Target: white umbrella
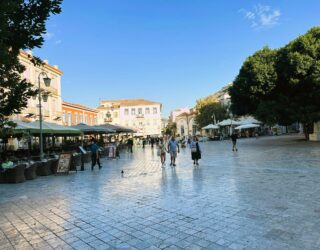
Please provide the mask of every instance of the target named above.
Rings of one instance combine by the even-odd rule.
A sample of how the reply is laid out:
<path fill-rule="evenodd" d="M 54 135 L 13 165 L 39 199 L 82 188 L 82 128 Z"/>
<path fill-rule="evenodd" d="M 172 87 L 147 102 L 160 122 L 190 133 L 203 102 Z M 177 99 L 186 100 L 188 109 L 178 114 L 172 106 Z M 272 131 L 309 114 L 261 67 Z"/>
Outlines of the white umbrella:
<path fill-rule="evenodd" d="M 201 129 L 207 130 L 205 129 L 219 129 L 219 126 L 218 125 L 210 124 L 206 126 Z"/>
<path fill-rule="evenodd" d="M 228 126 L 234 125 L 238 125 L 242 124 L 238 121 L 233 120 L 229 119 L 225 119 L 227 120 L 224 120 L 218 123 L 217 125 L 222 126 Z"/>
<path fill-rule="evenodd" d="M 263 123 L 259 121 L 254 118 L 255 117 L 249 116 L 244 116 L 246 117 L 241 117 L 240 120 L 241 125 L 250 124 L 261 124 Z"/>
<path fill-rule="evenodd" d="M 234 128 L 237 130 L 245 129 L 252 128 L 260 127 L 260 125 L 254 124 L 243 124 L 245 125 L 241 125 L 237 127 Z"/>

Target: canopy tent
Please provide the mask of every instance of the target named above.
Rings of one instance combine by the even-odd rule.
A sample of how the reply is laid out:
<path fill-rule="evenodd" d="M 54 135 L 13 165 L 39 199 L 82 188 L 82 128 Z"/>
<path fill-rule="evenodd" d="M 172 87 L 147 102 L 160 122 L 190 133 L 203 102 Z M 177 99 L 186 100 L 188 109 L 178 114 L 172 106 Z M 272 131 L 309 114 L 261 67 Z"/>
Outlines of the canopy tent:
<path fill-rule="evenodd" d="M 210 124 L 202 128 L 203 129 L 205 130 L 210 129 L 219 129 L 219 126 L 218 125 Z"/>
<path fill-rule="evenodd" d="M 53 123 L 43 121 L 42 124 L 42 130 L 43 134 L 62 135 L 66 136 L 69 135 L 80 135 L 84 133 L 81 130 L 66 126 L 64 126 Z M 27 124 L 37 128 L 39 131 L 37 134 L 40 133 L 40 122 L 38 120 Z"/>
<path fill-rule="evenodd" d="M 246 129 L 260 127 L 260 125 L 254 124 L 243 124 L 245 125 L 241 125 L 237 127 L 234 128 L 237 130 Z"/>
<path fill-rule="evenodd" d="M 263 123 L 259 121 L 254 118 L 255 117 L 249 116 L 244 116 L 246 117 L 241 117 L 240 120 L 241 125 L 250 124 L 261 124 Z"/>
<path fill-rule="evenodd" d="M 101 127 L 109 129 L 115 131 L 117 133 L 135 133 L 136 131 L 130 128 L 125 127 L 117 125 L 107 124 L 102 124 L 104 125 L 99 125 L 96 127 Z"/>
<path fill-rule="evenodd" d="M 240 125 L 242 124 L 238 121 L 233 120 L 229 119 L 226 119 L 222 121 L 217 124 L 219 126 L 227 126 L 236 125 Z"/>
<path fill-rule="evenodd" d="M 108 128 L 109 127 L 95 126 L 90 126 L 83 123 L 80 123 L 80 124 L 73 126 L 70 127 L 76 129 L 83 131 L 82 132 L 85 134 L 104 134 L 115 133 L 116 131 L 116 130 Z"/>
<path fill-rule="evenodd" d="M 12 127 L 13 133 L 16 134 L 24 133 L 24 132 L 32 134 L 38 134 L 40 133 L 40 129 L 38 125 L 38 127 L 34 124 L 26 122 L 24 122 L 20 120 L 11 120 L 17 125 L 14 127 Z M 50 129 L 44 128 L 43 129 L 43 133 L 51 133 L 52 131 Z M 11 127 L 7 126 L 5 127 L 9 128 Z"/>

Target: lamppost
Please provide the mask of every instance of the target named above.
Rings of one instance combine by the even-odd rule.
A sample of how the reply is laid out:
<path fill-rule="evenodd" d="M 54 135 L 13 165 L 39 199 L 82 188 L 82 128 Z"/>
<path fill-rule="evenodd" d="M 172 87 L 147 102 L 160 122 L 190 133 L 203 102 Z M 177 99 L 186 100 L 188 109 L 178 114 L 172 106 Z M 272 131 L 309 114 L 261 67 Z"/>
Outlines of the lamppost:
<path fill-rule="evenodd" d="M 41 72 L 38 77 L 38 82 L 39 94 L 38 98 L 39 102 L 39 116 L 40 134 L 40 139 L 39 137 L 40 143 L 40 160 L 43 160 L 43 139 L 42 122 L 42 114 L 41 97 L 41 91 L 42 93 L 41 86 L 41 76 L 43 76 L 43 78 L 42 78 L 46 87 L 49 87 L 51 82 L 51 80 L 48 76 L 46 72 Z M 48 96 L 49 95 L 45 94 L 43 96 L 43 101 L 46 102 L 48 98 Z"/>

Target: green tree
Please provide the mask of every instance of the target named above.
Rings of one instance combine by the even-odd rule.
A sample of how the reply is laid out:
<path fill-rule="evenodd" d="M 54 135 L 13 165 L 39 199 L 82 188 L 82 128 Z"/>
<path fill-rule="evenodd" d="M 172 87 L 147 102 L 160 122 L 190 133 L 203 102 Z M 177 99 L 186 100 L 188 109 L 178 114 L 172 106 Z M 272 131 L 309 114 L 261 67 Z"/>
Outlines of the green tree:
<path fill-rule="evenodd" d="M 18 56 L 21 50 L 37 48 L 41 47 L 44 41 L 43 35 L 46 31 L 45 23 L 51 14 L 56 14 L 61 12 L 60 6 L 63 0 L 12 0 L 8 1 L 0 1 L 0 129 L 9 122 L 6 117 L 18 113 L 27 106 L 27 102 L 30 97 L 36 95 L 37 91 L 32 88 L 32 84 L 21 78 L 21 74 L 24 72 L 25 68 L 19 61 Z M 34 57 L 32 60 L 34 64 L 41 65 L 41 59 Z"/>
<path fill-rule="evenodd" d="M 265 47 L 246 59 L 241 68 L 239 73 L 234 82 L 229 89 L 229 93 L 231 97 L 231 111 L 236 115 L 256 115 L 256 112 L 261 101 L 268 99 L 272 91 L 275 87 L 277 79 L 277 75 L 275 67 L 277 52 L 276 50 L 272 50 L 267 47 Z"/>
<path fill-rule="evenodd" d="M 177 126 L 176 123 L 172 122 L 174 123 L 171 122 L 164 128 L 163 133 L 166 135 L 175 135 L 177 130 Z"/>
<path fill-rule="evenodd" d="M 199 129 L 209 124 L 214 123 L 214 119 L 215 117 L 216 121 L 220 120 L 221 121 L 227 118 L 228 116 L 227 108 L 221 104 L 217 102 L 206 102 L 208 103 L 197 102 L 196 111 L 195 121 Z"/>
<path fill-rule="evenodd" d="M 229 93 L 231 97 L 231 109 L 234 114 L 239 115 L 251 114 L 260 120 L 270 124 L 288 125 L 294 122 L 300 122 L 304 124 L 306 136 L 312 131 L 313 123 L 320 120 L 320 27 L 314 27 L 305 34 L 297 38 L 282 48 L 275 50 L 264 48 L 248 58 L 241 67 L 240 71 L 233 84 L 229 89 Z"/>

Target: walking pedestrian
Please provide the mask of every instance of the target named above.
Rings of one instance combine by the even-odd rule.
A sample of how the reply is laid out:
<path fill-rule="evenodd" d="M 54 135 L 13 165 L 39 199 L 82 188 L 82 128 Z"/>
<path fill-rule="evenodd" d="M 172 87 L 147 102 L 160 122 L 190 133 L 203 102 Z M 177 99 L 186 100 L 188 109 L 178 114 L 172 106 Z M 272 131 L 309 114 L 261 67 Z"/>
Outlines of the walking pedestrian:
<path fill-rule="evenodd" d="M 165 143 L 163 139 L 162 138 L 159 142 L 158 149 L 158 156 L 160 156 L 160 160 L 161 160 L 162 167 L 164 167 L 166 159 L 166 155 L 167 149 Z"/>
<path fill-rule="evenodd" d="M 195 135 L 193 138 L 193 139 L 190 144 L 191 153 L 191 157 L 193 161 L 193 164 L 198 166 L 199 165 L 198 160 L 201 159 L 201 150 L 199 144 L 198 139 Z"/>
<path fill-rule="evenodd" d="M 233 132 L 231 136 L 232 143 L 233 147 L 232 146 L 232 151 L 238 151 L 237 147 L 236 143 L 237 145 L 237 142 L 238 136 L 236 132 Z"/>
<path fill-rule="evenodd" d="M 171 157 L 171 161 L 170 166 L 176 167 L 174 166 L 176 166 L 175 161 L 176 161 L 177 153 L 180 153 L 180 150 L 178 142 L 175 139 L 173 135 L 171 138 L 171 139 L 168 144 L 168 152 L 169 152 Z"/>
<path fill-rule="evenodd" d="M 96 140 L 93 138 L 91 138 L 92 143 L 91 148 L 91 153 L 92 151 L 91 157 L 92 161 L 91 170 L 93 171 L 95 165 L 98 164 L 100 170 L 102 166 L 101 167 L 100 160 L 99 151 L 99 147 L 96 143 Z"/>
<path fill-rule="evenodd" d="M 128 151 L 131 153 L 133 153 L 133 139 L 131 138 L 129 138 L 127 142 Z"/>

